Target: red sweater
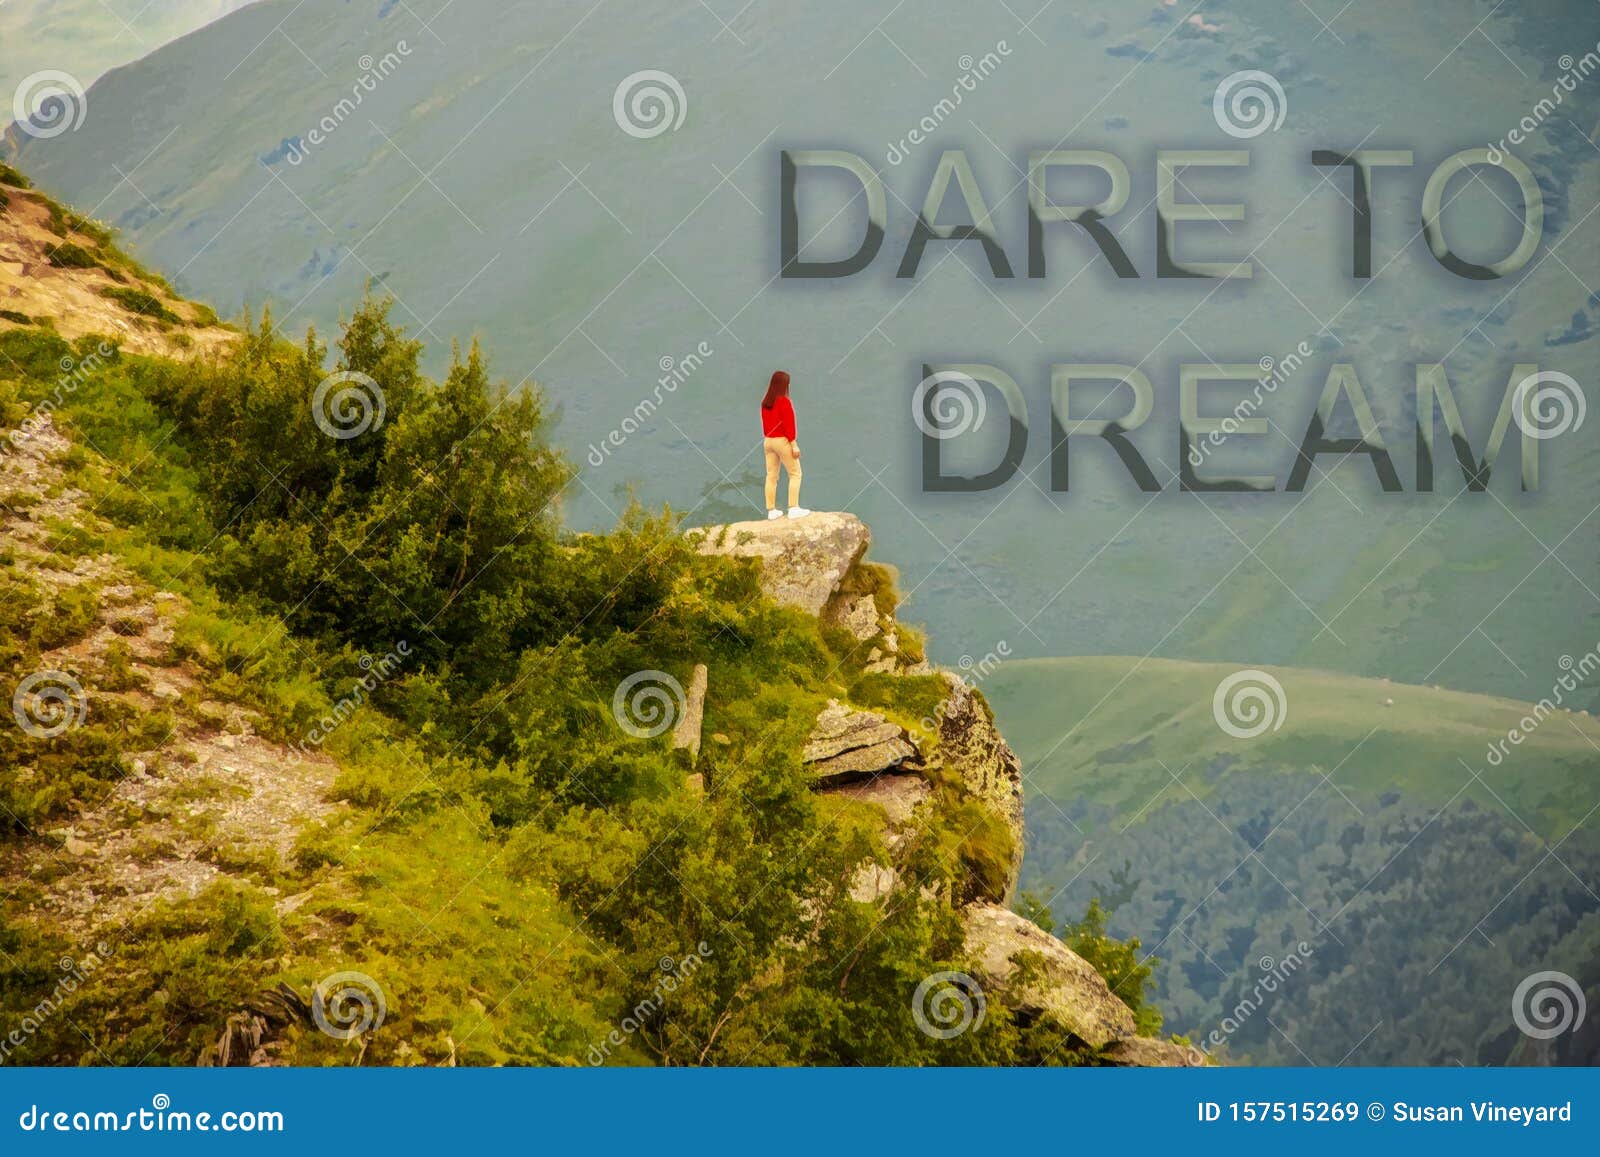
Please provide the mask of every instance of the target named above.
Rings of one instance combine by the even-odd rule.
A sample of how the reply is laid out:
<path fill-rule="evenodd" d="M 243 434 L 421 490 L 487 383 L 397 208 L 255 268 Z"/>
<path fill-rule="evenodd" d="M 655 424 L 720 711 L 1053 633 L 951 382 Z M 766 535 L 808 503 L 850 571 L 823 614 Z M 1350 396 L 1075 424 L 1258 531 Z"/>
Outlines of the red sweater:
<path fill-rule="evenodd" d="M 775 399 L 771 408 L 761 408 L 763 436 L 782 438 L 794 442 L 797 436 L 795 415 L 790 401 L 786 396 Z"/>

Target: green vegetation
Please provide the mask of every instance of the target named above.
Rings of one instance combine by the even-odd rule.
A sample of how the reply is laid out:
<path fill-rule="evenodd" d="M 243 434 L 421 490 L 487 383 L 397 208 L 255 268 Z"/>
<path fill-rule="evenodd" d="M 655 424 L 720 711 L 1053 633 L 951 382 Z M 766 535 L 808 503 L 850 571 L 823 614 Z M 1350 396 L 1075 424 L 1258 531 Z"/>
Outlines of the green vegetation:
<path fill-rule="evenodd" d="M 122 286 L 111 286 L 100 289 L 103 296 L 116 301 L 130 311 L 143 317 L 160 323 L 171 324 L 183 324 L 183 319 L 164 304 L 159 298 L 145 290 Z"/>
<path fill-rule="evenodd" d="M 1215 767 L 1216 773 L 1193 787 L 1204 798 L 1214 780 L 1245 771 L 1270 768 L 1333 773 L 1339 786 L 1375 796 L 1399 787 L 1418 805 L 1442 806 L 1462 789 L 1467 767 L 1486 768 L 1489 750 L 1529 713 L 1530 704 L 1503 698 L 1295 668 L 1265 668 L 1282 685 L 1289 710 L 1282 726 L 1252 738 L 1234 738 L 1220 730 L 1211 711 L 1217 685 L 1242 665 L 1117 657 L 1009 661 L 983 683 L 1005 733 L 1028 767 L 1030 788 L 1059 800 L 1081 799 L 1110 807 L 1112 823 L 1127 822 L 1172 782 L 1167 769 Z M 1559 835 L 1591 808 L 1600 721 L 1577 710 L 1558 710 L 1495 768 L 1492 790 L 1542 834 Z M 1599 682 L 1568 697 L 1572 709 L 1600 702 Z M 1473 782 L 1464 793 L 1486 807 L 1501 806 L 1484 786 Z M 1565 671 L 1551 669 L 1550 684 Z"/>
<path fill-rule="evenodd" d="M 49 264 L 58 268 L 78 269 L 97 268 L 100 263 L 93 253 L 74 243 L 63 241 L 50 247 L 46 255 Z"/>
<path fill-rule="evenodd" d="M 1506 1013 L 1511 992 L 1531 970 L 1560 968 L 1589 988 L 1600 981 L 1600 906 L 1589 884 L 1600 871 L 1600 836 L 1589 817 L 1600 727 L 1584 712 L 1556 710 L 1495 764 L 1486 755 L 1534 706 L 1505 699 L 1301 670 L 1271 667 L 1289 706 L 1281 728 L 1244 740 L 1224 734 L 1212 716 L 1212 693 L 1237 666 L 1112 658 L 1009 662 L 983 683 L 1003 728 L 1029 770 L 1029 839 L 1022 884 L 1071 907 L 1089 903 L 1089 916 L 1062 938 L 1110 978 L 1141 969 L 1137 987 L 1110 980 L 1132 1007 L 1149 998 L 1159 1003 L 1167 1024 L 1202 1045 L 1234 1060 L 1281 1064 L 1505 1064 L 1520 1040 Z M 1160 960 L 1124 955 L 1137 939 L 1157 950 Z M 1261 990 L 1276 963 L 1296 966 Z"/>
<path fill-rule="evenodd" d="M 340 811 L 306 830 L 287 859 L 210 846 L 201 859 L 227 873 L 193 902 L 132 913 L 104 965 L 15 1057 L 25 1062 L 191 1063 L 244 1001 L 282 981 L 306 993 L 320 977 L 353 969 L 373 977 L 388 999 L 383 1030 L 348 1046 L 320 1032 L 290 1033 L 280 1055 L 298 1063 L 1002 1063 L 1082 1063 L 1056 1031 L 1016 1021 L 995 1001 L 981 1030 L 940 1042 L 915 1030 L 909 996 L 927 974 L 962 965 L 960 920 L 943 896 L 993 895 L 1005 885 L 1011 833 L 956 783 L 937 782 L 938 809 L 892 862 L 928 889 L 904 889 L 889 906 L 851 901 L 847 882 L 864 858 L 889 859 L 879 818 L 811 793 L 798 754 L 826 699 L 854 695 L 912 726 L 937 706 L 936 679 L 865 676 L 853 641 L 761 596 L 753 562 L 699 555 L 671 512 L 630 508 L 610 534 L 568 535 L 554 516 L 572 470 L 545 441 L 546 403 L 538 388 L 506 392 L 477 345 L 457 351 L 440 382 L 419 372 L 420 347 L 390 322 L 388 302 L 366 301 L 347 322 L 332 355 L 314 333 L 291 345 L 265 316 L 219 361 L 190 364 L 115 354 L 57 402 L 56 422 L 82 442 L 69 458 L 70 479 L 102 519 L 50 526 L 49 545 L 70 557 L 114 557 L 141 580 L 185 597 L 168 646 L 203 682 L 181 705 L 203 715 L 210 700 L 248 704 L 264 737 L 299 745 L 379 655 L 405 654 L 405 662 L 317 745 L 338 760 Z M 109 692 L 138 683 L 121 636 L 137 629 L 114 618 L 104 659 L 77 672 L 95 708 L 83 726 L 49 740 L 3 730 L 4 803 L 29 826 L 92 807 L 120 769 L 119 754 L 154 746 L 166 720 L 111 711 Z M 629 674 L 664 670 L 685 683 L 696 660 L 713 671 L 704 729 L 724 737 L 701 753 L 708 793 L 690 790 L 664 736 L 640 740 L 615 725 L 611 696 Z M 0 1012 L 13 1019 L 48 989 L 69 935 L 27 914 L 49 879 L 15 883 L 0 929 Z M 7 583 L 0 680 L 14 684 L 48 647 L 81 635 L 97 603 L 87 586 L 80 605 L 1 572 Z M 35 329 L 0 333 L 0 397 L 8 422 L 55 395 L 60 365 L 92 352 Z M 356 437 L 331 437 L 322 426 L 351 425 L 353 396 L 311 407 L 331 363 L 383 407 Z M 693 956 L 694 974 L 655 1004 L 664 968 Z M 200 776 L 193 793 L 224 793 L 226 785 Z"/>

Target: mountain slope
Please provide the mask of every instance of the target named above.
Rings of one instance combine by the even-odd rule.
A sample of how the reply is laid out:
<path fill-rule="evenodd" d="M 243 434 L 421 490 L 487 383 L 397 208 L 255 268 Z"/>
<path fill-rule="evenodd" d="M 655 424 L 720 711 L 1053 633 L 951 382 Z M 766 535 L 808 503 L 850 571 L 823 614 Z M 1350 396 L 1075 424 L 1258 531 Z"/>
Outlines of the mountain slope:
<path fill-rule="evenodd" d="M 1594 702 L 1595 655 L 1574 644 L 1568 689 L 1552 685 L 1550 706 L 1286 667 L 1253 672 L 1244 686 L 1282 686 L 1283 700 L 1262 699 L 1254 716 L 1225 694 L 1222 719 L 1254 737 L 1229 735 L 1214 716 L 1213 697 L 1239 667 L 1114 657 L 1006 663 L 981 682 L 1028 772 L 1028 847 L 1022 886 L 1061 907 L 1101 899 L 1116 935 L 1137 937 L 1158 960 L 1152 981 L 1170 1026 L 1234 1060 L 1281 1064 L 1549 1064 L 1557 1053 L 1517 1031 L 1511 996 L 1532 973 L 1563 972 L 1595 1002 L 1600 995 L 1600 821 L 1594 788 L 1600 773 L 1600 726 L 1580 705 Z M 1559 1039 L 1560 1063 L 1593 1063 L 1593 1026 Z"/>
<path fill-rule="evenodd" d="M 1417 807 L 1440 807 L 1460 794 L 1488 808 L 1509 807 L 1548 838 L 1566 831 L 1593 807 L 1600 762 L 1600 724 L 1587 709 L 1600 704 L 1600 672 L 1589 658 L 1587 683 L 1567 671 L 1585 655 L 1577 646 L 1550 674 L 1571 679 L 1576 689 L 1568 692 L 1553 684 L 1548 694 L 1567 701 L 1547 716 L 1529 702 L 1295 668 L 1265 667 L 1283 689 L 1287 710 L 1268 709 L 1275 724 L 1258 736 L 1235 737 L 1218 725 L 1213 701 L 1218 686 L 1241 669 L 1239 665 L 1121 657 L 1009 661 L 983 683 L 1015 745 L 1028 764 L 1030 789 L 1057 800 L 1085 801 L 1109 808 L 1111 823 L 1130 823 L 1159 796 L 1178 791 L 1171 778 L 1189 769 L 1215 784 L 1234 774 L 1278 768 L 1328 775 L 1335 786 L 1369 797 L 1400 791 Z M 1512 745 L 1507 736 L 1536 720 L 1527 741 Z"/>
<path fill-rule="evenodd" d="M 853 514 L 695 529 L 633 507 L 608 534 L 570 534 L 552 514 L 571 473 L 547 440 L 538 391 L 509 396 L 474 343 L 438 382 L 420 372 L 421 346 L 389 321 L 392 302 L 364 300 L 340 331 L 335 364 L 315 332 L 291 343 L 265 317 L 195 357 L 140 354 L 94 332 L 73 341 L 35 323 L 0 329 L 0 681 L 11 701 L 0 741 L 0 1009 L 18 1025 L 0 1059 L 32 1064 L 1194 1064 L 1204 1055 L 1164 1040 L 1130 950 L 1089 919 L 1054 934 L 1008 908 L 1021 851 L 1020 769 L 979 694 L 923 661 L 919 636 L 896 623 L 892 574 L 864 557 L 871 535 Z M 105 273 L 99 265 L 63 269 L 81 291 Z M 156 284 L 130 261 L 123 276 Z"/>
<path fill-rule="evenodd" d="M 1549 95 L 1548 63 L 1600 34 L 1593 5 L 1574 1 L 1420 20 L 1402 5 L 1347 12 L 1365 50 L 1324 59 L 1306 48 L 1327 38 L 1305 6 L 1238 0 L 1218 32 L 1185 27 L 1183 11 L 1127 6 L 1097 16 L 1054 4 L 1021 27 L 1006 12 L 956 5 L 925 21 L 891 5 L 753 6 L 735 15 L 665 3 L 474 6 L 358 0 L 327 9 L 272 0 L 246 8 L 96 84 L 82 128 L 49 141 L 19 141 L 25 164 L 49 186 L 115 220 L 138 250 L 231 313 L 248 301 L 329 329 L 368 279 L 379 279 L 443 365 L 446 331 L 474 329 L 547 384 L 568 445 L 588 449 L 628 425 L 626 444 L 589 462 L 567 503 L 575 526 L 609 526 L 627 488 L 711 522 L 759 515 L 760 468 L 749 453 L 754 398 L 776 364 L 792 370 L 819 504 L 848 504 L 878 529 L 946 663 L 1009 643 L 1012 654 L 1136 654 L 1288 664 L 1532 699 L 1573 632 L 1597 635 L 1596 422 L 1542 444 L 1542 491 L 1523 495 L 1506 463 L 1491 494 L 1463 493 L 1455 464 L 1441 464 L 1437 494 L 1414 495 L 1415 363 L 1444 359 L 1478 448 L 1517 362 L 1588 378 L 1600 338 L 1600 304 L 1567 272 L 1597 266 L 1600 156 L 1583 134 L 1597 115 L 1586 87 L 1520 151 L 1546 192 L 1542 253 L 1514 283 L 1466 282 L 1441 269 L 1415 231 L 1423 185 L 1452 142 L 1497 138 L 1507 114 Z M 1052 232 L 1047 277 L 997 280 L 971 246 L 933 245 L 916 278 L 894 278 L 938 149 L 965 149 L 1015 268 L 1026 251 L 1025 150 L 1065 138 L 1124 157 L 1131 171 L 1129 206 L 1113 224 L 1142 277 L 1119 281 L 1081 239 Z M 1231 443 L 1207 467 L 1278 473 L 1281 486 L 1332 364 L 1355 363 L 1409 492 L 1382 493 L 1364 456 L 1320 458 L 1306 495 L 1176 494 L 1179 365 L 1282 363 L 1302 341 L 1311 352 L 1262 407 L 1270 432 Z M 1152 215 L 1155 149 L 1235 146 L 1212 119 L 1211 96 L 1221 78 L 1246 66 L 1277 69 L 1294 108 L 1282 131 L 1253 142 L 1250 172 L 1188 176 L 1196 195 L 1246 202 L 1245 223 L 1195 244 L 1256 253 L 1262 268 L 1248 285 L 1155 279 Z M 995 361 L 1018 381 L 1029 405 L 1031 477 L 982 495 L 923 494 L 909 401 L 925 360 Z M 884 173 L 890 215 L 881 254 L 860 276 L 819 286 L 778 279 L 778 151 L 823 146 L 854 150 Z M 1144 366 L 1157 396 L 1154 416 L 1133 438 L 1168 491 L 1149 502 L 1104 447 L 1075 448 L 1070 493 L 1046 492 L 1049 365 L 1108 361 Z M 1346 204 L 1308 159 L 1312 149 L 1365 139 L 1375 123 L 1417 156 L 1385 192 L 1375 226 L 1384 275 L 1358 283 L 1343 264 Z M 646 140 L 614 119 L 616 89 L 646 67 L 669 71 L 685 92 L 683 124 Z M 1451 232 L 1492 253 L 1508 223 L 1503 190 L 1466 180 L 1451 192 Z M 1000 38 L 1010 51 L 907 163 L 884 157 Z M 807 222 L 848 207 L 814 244 L 843 252 L 860 232 L 854 209 L 819 189 Z M 641 419 L 639 406 L 702 340 L 712 350 Z M 951 453 L 999 454 L 994 418 Z M 1207 396 L 1219 414 L 1252 389 L 1248 383 Z"/>

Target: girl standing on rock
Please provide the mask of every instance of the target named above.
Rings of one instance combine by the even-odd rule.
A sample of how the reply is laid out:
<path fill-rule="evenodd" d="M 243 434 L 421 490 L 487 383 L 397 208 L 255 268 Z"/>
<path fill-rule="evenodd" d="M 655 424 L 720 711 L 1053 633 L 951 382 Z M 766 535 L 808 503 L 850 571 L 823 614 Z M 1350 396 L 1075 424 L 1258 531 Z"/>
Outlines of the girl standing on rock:
<path fill-rule="evenodd" d="M 773 373 L 761 405 L 761 418 L 766 466 L 765 497 L 769 520 L 783 517 L 783 512 L 776 505 L 777 488 L 780 466 L 788 474 L 788 517 L 797 519 L 812 512 L 798 504 L 802 478 L 801 453 L 796 441 L 796 419 L 789 397 L 790 375 L 780 369 Z"/>

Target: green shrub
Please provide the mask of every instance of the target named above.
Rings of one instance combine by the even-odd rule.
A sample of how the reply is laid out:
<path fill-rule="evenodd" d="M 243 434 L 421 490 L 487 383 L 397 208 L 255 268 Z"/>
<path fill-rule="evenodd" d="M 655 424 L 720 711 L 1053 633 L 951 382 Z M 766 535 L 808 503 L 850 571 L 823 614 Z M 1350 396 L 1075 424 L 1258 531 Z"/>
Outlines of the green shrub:
<path fill-rule="evenodd" d="M 116 301 L 129 311 L 158 322 L 170 324 L 182 324 L 182 319 L 155 296 L 146 291 L 129 287 L 114 286 L 101 288 L 101 295 Z"/>
<path fill-rule="evenodd" d="M 92 253 L 73 242 L 63 241 L 50 247 L 46 253 L 47 262 L 56 268 L 84 269 L 100 267 L 100 260 Z"/>

